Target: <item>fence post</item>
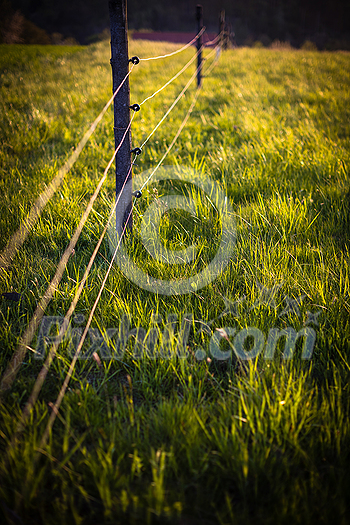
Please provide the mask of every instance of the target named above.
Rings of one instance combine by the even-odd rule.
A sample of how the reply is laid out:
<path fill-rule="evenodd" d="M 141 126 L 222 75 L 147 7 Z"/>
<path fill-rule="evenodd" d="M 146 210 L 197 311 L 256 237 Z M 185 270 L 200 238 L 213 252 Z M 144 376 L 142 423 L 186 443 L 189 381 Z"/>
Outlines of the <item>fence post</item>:
<path fill-rule="evenodd" d="M 221 35 L 220 40 L 220 46 L 223 50 L 227 49 L 227 34 L 226 27 L 225 14 L 225 10 L 220 11 L 219 22 L 219 34 Z"/>
<path fill-rule="evenodd" d="M 109 8 L 111 35 L 111 60 L 113 84 L 113 94 L 129 72 L 128 42 L 127 31 L 127 17 L 126 0 L 109 0 Z M 127 78 L 114 100 L 114 127 L 115 149 L 119 145 L 128 126 L 130 121 L 130 97 L 129 78 Z M 129 174 L 128 180 L 132 179 L 131 168 L 131 131 L 129 129 L 121 146 L 116 156 L 116 195 L 118 196 L 122 189 L 126 178 Z M 119 236 L 123 230 L 124 226 L 132 205 L 132 188 L 131 184 L 126 184 L 123 190 L 116 207 L 116 231 Z M 132 217 L 130 216 L 127 226 L 130 230 L 132 226 Z"/>
<path fill-rule="evenodd" d="M 202 55 L 201 48 L 203 44 L 203 35 L 201 35 L 197 40 L 197 49 L 198 53 L 197 60 L 197 88 L 201 87 L 202 79 L 202 73 L 201 69 L 202 59 Z M 203 10 L 202 5 L 197 4 L 196 9 L 197 29 L 197 33 L 198 33 L 202 30 L 203 24 Z"/>

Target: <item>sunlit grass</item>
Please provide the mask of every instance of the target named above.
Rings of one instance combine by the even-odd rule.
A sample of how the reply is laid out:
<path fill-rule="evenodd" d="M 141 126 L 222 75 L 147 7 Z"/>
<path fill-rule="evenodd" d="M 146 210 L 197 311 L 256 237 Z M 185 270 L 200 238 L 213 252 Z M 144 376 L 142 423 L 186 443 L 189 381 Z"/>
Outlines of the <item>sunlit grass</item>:
<path fill-rule="evenodd" d="M 164 523 L 167 518 L 176 523 L 347 523 L 349 516 L 349 347 L 350 333 L 349 234 L 350 81 L 349 54 L 243 48 L 223 53 L 217 66 L 204 80 L 203 89 L 189 121 L 165 163 L 192 168 L 204 178 L 211 177 L 228 196 L 234 213 L 237 235 L 234 256 L 221 275 L 205 288 L 185 295 L 156 295 L 127 280 L 117 268 L 112 269 L 91 325 L 96 330 L 118 329 L 99 359 L 79 359 L 48 443 L 34 460 L 53 404 L 67 372 L 74 349 L 66 343 L 61 346 L 25 430 L 13 447 L 9 446 L 20 414 L 42 365 L 30 348 L 12 389 L 2 401 L 0 434 L 2 455 L 0 508 L 8 524 L 19 518 L 29 523 Z M 107 42 L 84 48 L 1 47 L 0 249 L 4 247 L 40 193 L 56 173 L 111 94 L 111 75 Z M 15 290 L 23 295 L 19 304 L 0 299 L 2 374 L 23 332 L 55 272 L 55 268 L 113 151 L 113 114 L 110 110 L 32 231 L 11 267 L 1 275 L 1 292 Z M 159 235 L 167 248 L 180 249 L 196 240 L 202 266 L 210 259 L 221 233 L 217 212 L 191 186 L 175 187 L 151 182 L 136 205 L 133 236 L 128 237 L 128 251 L 146 271 L 158 277 L 193 275 L 198 266 L 172 267 L 154 261 L 140 243 L 140 230 L 145 209 L 167 192 L 193 196 L 196 214 L 168 211 L 162 218 Z M 300 343 L 292 360 L 283 359 L 281 344 L 274 359 L 239 362 L 233 355 L 226 361 L 216 361 L 210 351 L 210 337 L 219 329 L 257 327 L 267 340 L 270 329 L 291 327 L 298 333 L 308 322 L 317 335 L 311 361 L 302 360 Z M 61 283 L 46 313 L 62 317 L 67 311 L 108 216 L 115 189 L 113 169 L 78 242 Z M 179 70 L 195 51 L 190 49 L 173 58 L 137 64 L 130 77 L 131 103 L 139 103 Z M 195 69 L 194 63 L 176 82 L 142 106 L 132 125 L 133 147 L 141 145 Z M 136 176 L 155 166 L 171 141 L 190 103 L 194 85 L 145 147 L 134 170 Z M 75 311 L 87 319 L 111 259 L 110 246 L 105 239 Z M 135 354 L 136 328 L 159 335 L 154 354 Z M 145 57 L 170 52 L 177 46 L 131 41 L 130 53 Z M 133 332 L 120 359 L 107 359 L 125 321 Z M 185 360 L 176 357 L 180 327 L 190 318 Z M 261 287 L 279 286 L 270 305 L 262 302 Z M 289 300 L 301 298 L 298 312 L 282 315 Z M 77 338 L 85 324 L 75 317 L 70 327 Z M 82 352 L 86 355 L 94 337 L 88 336 Z M 221 350 L 228 351 L 232 348 L 223 336 Z M 315 323 L 309 323 L 311 313 L 320 312 Z"/>

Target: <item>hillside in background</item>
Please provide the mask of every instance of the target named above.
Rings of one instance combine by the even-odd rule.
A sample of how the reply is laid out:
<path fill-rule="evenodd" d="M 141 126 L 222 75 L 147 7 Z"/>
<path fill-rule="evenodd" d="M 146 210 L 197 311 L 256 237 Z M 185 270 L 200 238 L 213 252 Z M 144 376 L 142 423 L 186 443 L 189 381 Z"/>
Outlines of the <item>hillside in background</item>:
<path fill-rule="evenodd" d="M 237 45 L 248 45 L 258 40 L 267 46 L 274 40 L 289 41 L 294 46 L 299 47 L 306 39 L 315 42 L 319 49 L 350 49 L 350 3 L 345 0 L 335 0 L 331 3 L 326 1 L 302 0 L 222 0 L 218 1 L 202 0 L 204 15 L 204 23 L 210 31 L 216 31 L 218 27 L 218 15 L 221 9 L 225 9 L 227 22 L 231 25 L 236 34 Z M 49 33 L 60 33 L 65 38 L 74 38 L 81 43 L 85 44 L 97 39 L 99 34 L 109 26 L 108 1 L 92 0 L 63 0 L 54 3 L 50 0 L 11 0 L 14 11 L 18 10 L 32 23 Z M 146 3 L 140 0 L 128 0 L 128 17 L 130 29 L 150 29 L 156 31 L 195 31 L 194 14 L 196 1 L 188 0 L 150 0 Z M 0 4 L 2 8 L 9 1 L 5 0 Z"/>

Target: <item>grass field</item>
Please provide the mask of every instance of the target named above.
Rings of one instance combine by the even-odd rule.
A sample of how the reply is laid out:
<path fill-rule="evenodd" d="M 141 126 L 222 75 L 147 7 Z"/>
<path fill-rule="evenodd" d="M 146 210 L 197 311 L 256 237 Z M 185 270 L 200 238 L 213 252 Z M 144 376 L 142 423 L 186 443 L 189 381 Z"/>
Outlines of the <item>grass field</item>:
<path fill-rule="evenodd" d="M 194 111 L 164 164 L 192 168 L 204 179 L 211 178 L 230 200 L 236 224 L 235 252 L 224 272 L 204 288 L 182 295 L 159 295 L 146 290 L 125 278 L 116 266 L 111 270 L 92 322 L 95 333 L 119 327 L 127 315 L 131 327 L 163 333 L 157 355 L 137 355 L 131 337 L 122 356 L 117 359 L 104 358 L 113 352 L 113 340 L 97 357 L 78 361 L 47 444 L 41 449 L 41 438 L 72 358 L 72 345 L 62 343 L 24 430 L 13 440 L 18 420 L 44 361 L 34 358 L 37 342 L 34 338 L 11 390 L 2 397 L 0 408 L 0 510 L 6 523 L 40 524 L 165 523 L 195 524 L 350 523 L 350 457 L 349 326 L 350 300 L 349 268 L 350 222 L 350 54 L 243 48 L 226 51 L 205 79 Z M 8 241 L 112 93 L 108 42 L 85 47 L 0 46 L 1 135 L 0 170 L 0 251 Z M 0 370 L 2 375 L 49 282 L 113 151 L 113 113 L 111 108 L 38 221 L 10 267 L 0 275 L 0 293 L 14 291 L 23 295 L 19 303 L 0 298 L 1 347 Z M 47 309 L 46 316 L 65 316 L 106 222 L 116 186 L 112 168 L 70 259 L 62 280 Z M 203 230 L 196 247 L 202 252 L 202 266 L 210 260 L 220 237 L 220 221 L 215 207 L 198 192 L 195 197 L 197 218 L 171 209 L 162 219 L 160 235 L 167 247 L 180 249 Z M 253 326 L 267 338 L 272 329 L 311 327 L 317 335 L 311 359 L 303 359 L 300 339 L 292 359 L 283 359 L 283 338 L 272 359 L 237 360 L 227 333 L 230 326 L 238 331 Z M 193 54 L 191 49 L 168 59 L 139 63 L 130 75 L 131 103 L 140 102 L 178 71 Z M 170 143 L 187 111 L 195 89 L 194 84 L 145 146 L 134 168 L 135 176 L 155 166 Z M 141 107 L 132 124 L 133 148 L 143 142 L 195 70 L 194 64 L 181 77 Z M 134 234 L 126 240 L 138 263 L 157 278 L 170 275 L 164 264 L 152 261 L 140 246 L 139 231 L 147 206 L 156 204 L 169 187 L 152 179 L 134 211 Z M 76 309 L 71 328 L 79 335 L 95 301 L 111 257 L 108 240 L 104 240 Z M 131 41 L 130 53 L 144 57 L 170 52 L 176 45 Z M 192 315 L 184 359 L 175 356 L 180 324 Z M 230 358 L 216 360 L 209 342 L 221 336 L 221 348 Z M 176 275 L 195 275 L 197 265 L 173 269 Z M 179 320 L 174 331 L 172 314 Z"/>

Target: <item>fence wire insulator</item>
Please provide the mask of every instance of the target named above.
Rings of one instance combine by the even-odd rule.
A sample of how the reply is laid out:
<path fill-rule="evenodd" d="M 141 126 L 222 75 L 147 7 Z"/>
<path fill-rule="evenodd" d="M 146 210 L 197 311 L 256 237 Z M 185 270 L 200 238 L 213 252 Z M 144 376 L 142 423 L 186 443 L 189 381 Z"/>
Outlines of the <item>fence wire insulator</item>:
<path fill-rule="evenodd" d="M 140 60 L 138 56 L 134 56 L 130 58 L 129 61 L 130 62 L 135 65 L 139 64 Z"/>
<path fill-rule="evenodd" d="M 139 198 L 143 195 L 142 194 L 141 190 L 137 190 L 133 192 L 132 194 L 135 198 Z"/>
<path fill-rule="evenodd" d="M 129 105 L 130 109 L 131 109 L 136 112 L 140 111 L 140 109 L 141 109 L 139 104 L 136 103 L 134 104 L 130 106 Z"/>
<path fill-rule="evenodd" d="M 140 155 L 142 152 L 141 148 L 137 147 L 133 149 L 132 148 L 131 153 L 134 153 L 136 155 Z"/>

